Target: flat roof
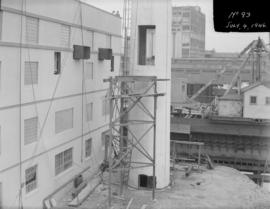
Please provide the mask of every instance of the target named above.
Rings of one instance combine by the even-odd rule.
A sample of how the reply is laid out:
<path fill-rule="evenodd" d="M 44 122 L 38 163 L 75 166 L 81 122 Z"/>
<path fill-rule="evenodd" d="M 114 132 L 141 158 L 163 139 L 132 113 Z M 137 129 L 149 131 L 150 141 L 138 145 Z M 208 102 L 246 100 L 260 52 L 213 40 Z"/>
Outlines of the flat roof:
<path fill-rule="evenodd" d="M 248 123 L 244 121 L 226 120 L 219 120 L 221 121 L 206 119 L 201 119 L 189 118 L 191 119 L 183 118 L 171 118 L 171 133 L 183 133 L 181 129 L 179 129 L 180 124 L 185 125 L 190 125 L 190 130 L 191 132 L 215 134 L 233 135 L 242 136 L 250 136 L 265 137 L 270 138 L 270 124 L 264 124 Z"/>

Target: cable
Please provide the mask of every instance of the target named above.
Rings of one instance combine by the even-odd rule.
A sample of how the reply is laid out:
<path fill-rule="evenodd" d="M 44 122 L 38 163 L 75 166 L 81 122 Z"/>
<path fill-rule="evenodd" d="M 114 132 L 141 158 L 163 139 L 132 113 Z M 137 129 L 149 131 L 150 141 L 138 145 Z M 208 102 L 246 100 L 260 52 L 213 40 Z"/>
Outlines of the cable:
<path fill-rule="evenodd" d="M 82 89 L 81 108 L 81 140 L 81 164 L 83 161 L 83 148 L 84 140 L 83 142 L 84 124 L 84 111 L 83 113 L 84 107 L 84 88 L 85 84 L 84 83 L 84 78 L 85 72 L 84 74 L 85 69 L 84 60 L 82 59 Z M 84 42 L 83 27 L 83 18 L 82 9 L 82 5 L 81 1 L 79 1 L 80 7 L 80 20 L 81 40 L 83 46 L 84 46 Z"/>
<path fill-rule="evenodd" d="M 21 25 L 20 32 L 20 44 L 19 55 L 20 53 L 19 60 L 19 80 L 20 78 L 19 85 L 20 85 L 19 90 L 19 134 L 20 132 L 19 141 L 19 185 L 19 202 L 18 207 L 19 209 L 23 209 L 22 190 L 22 142 L 21 144 L 22 136 L 21 137 L 22 133 L 21 127 L 22 125 L 21 119 L 22 121 L 22 92 L 21 88 L 22 84 L 21 80 L 22 78 L 22 69 L 21 65 L 22 61 L 22 38 L 23 28 L 22 30 L 23 24 L 23 15 L 21 15 L 21 22 L 20 27 Z M 21 10 L 23 14 L 24 8 L 23 10 L 24 4 L 24 0 L 22 0 L 21 5 Z M 15 200 L 16 202 L 16 199 Z"/>

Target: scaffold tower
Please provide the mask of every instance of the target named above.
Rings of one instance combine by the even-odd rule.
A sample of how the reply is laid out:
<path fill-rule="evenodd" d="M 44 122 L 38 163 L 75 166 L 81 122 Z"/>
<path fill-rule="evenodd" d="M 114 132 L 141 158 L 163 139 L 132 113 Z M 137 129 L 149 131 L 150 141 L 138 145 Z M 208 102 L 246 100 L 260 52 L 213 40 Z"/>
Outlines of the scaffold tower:
<path fill-rule="evenodd" d="M 153 176 L 152 187 L 152 197 L 155 198 L 155 194 L 156 182 L 155 178 L 156 138 L 156 123 L 157 99 L 159 96 L 163 96 L 166 94 L 157 92 L 157 83 L 160 81 L 164 81 L 167 79 L 159 79 L 155 76 L 118 76 L 105 79 L 104 82 L 109 82 L 109 87 L 108 98 L 110 106 L 109 138 L 109 147 L 108 152 L 109 160 L 109 178 L 108 183 L 109 187 L 108 191 L 109 201 L 109 207 L 111 204 L 113 179 L 111 174 L 116 173 L 120 179 L 120 194 L 122 194 L 124 189 L 128 186 L 129 172 L 133 169 L 145 167 L 152 167 Z M 129 118 L 129 113 L 134 110 L 135 107 L 141 111 L 141 114 L 145 114 L 150 120 L 141 120 Z M 151 130 L 153 134 L 152 143 L 153 143 L 152 150 L 148 150 L 143 146 L 142 141 L 144 138 Z M 131 161 L 132 150 L 136 150 L 143 155 L 145 159 L 142 161 Z M 139 135 L 136 135 L 131 129 L 135 126 L 149 127 Z M 148 109 L 144 103 L 145 98 L 151 99 L 154 108 Z M 137 86 L 144 86 L 138 90 Z"/>

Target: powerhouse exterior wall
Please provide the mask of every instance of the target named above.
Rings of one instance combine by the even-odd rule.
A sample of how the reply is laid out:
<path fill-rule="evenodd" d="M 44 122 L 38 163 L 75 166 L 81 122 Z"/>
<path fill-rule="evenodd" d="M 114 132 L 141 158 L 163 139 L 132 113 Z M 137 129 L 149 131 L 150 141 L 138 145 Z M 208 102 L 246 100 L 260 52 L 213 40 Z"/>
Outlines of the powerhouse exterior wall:
<path fill-rule="evenodd" d="M 83 29 L 83 37 L 81 33 L 80 8 L 79 0 L 61 0 L 57 1 L 47 0 L 27 0 L 21 12 L 21 0 L 2 0 L 0 48 L 0 125 L 1 129 L 0 156 L 0 182 L 2 186 L 2 208 L 10 207 L 17 208 L 19 204 L 19 191 L 21 183 L 25 185 L 25 170 L 37 163 L 37 189 L 27 194 L 23 185 L 22 191 L 22 201 L 24 208 L 32 207 L 41 208 L 43 199 L 89 165 L 92 173 L 96 171 L 104 156 L 104 151 L 101 140 L 101 134 L 108 129 L 108 123 L 109 115 L 102 115 L 102 103 L 107 93 L 108 85 L 102 81 L 110 76 L 119 75 L 121 50 L 121 35 L 120 31 L 121 23 L 120 18 L 94 7 L 82 3 Z M 55 112 L 73 107 L 73 128 L 55 134 Z M 55 155 L 69 148 L 73 148 L 73 166 L 62 173 L 55 175 Z M 38 132 L 40 136 L 37 141 L 24 145 L 24 119 L 38 116 Z M 25 25 L 27 17 L 33 17 L 38 19 L 38 43 L 34 44 L 26 43 Z M 24 85 L 25 62 L 38 62 L 38 83 L 33 85 Z M 77 61 L 73 60 L 73 44 L 91 46 L 91 55 L 89 60 Z M 110 60 L 98 61 L 97 52 L 100 47 L 112 48 L 115 59 L 115 72 L 110 72 Z M 70 41 L 68 46 L 62 46 L 61 41 L 61 29 L 62 25 L 70 27 Z M 54 75 L 54 52 L 61 52 L 61 71 L 59 75 Z M 89 158 L 84 156 L 85 140 L 92 137 L 92 154 Z M 86 122 L 86 104 L 93 102 L 93 120 Z M 93 63 L 93 79 L 86 79 L 88 63 Z M 21 20 L 23 25 L 21 35 Z M 20 170 L 23 175 L 19 176 Z M 110 41 L 106 42 L 107 37 Z M 83 87 L 83 78 L 85 82 Z"/>

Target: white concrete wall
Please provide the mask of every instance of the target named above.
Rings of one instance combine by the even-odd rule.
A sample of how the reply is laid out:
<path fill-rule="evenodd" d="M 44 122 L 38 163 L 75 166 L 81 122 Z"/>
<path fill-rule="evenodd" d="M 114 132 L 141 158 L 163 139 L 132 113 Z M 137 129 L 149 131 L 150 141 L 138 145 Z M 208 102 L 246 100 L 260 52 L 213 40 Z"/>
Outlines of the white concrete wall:
<path fill-rule="evenodd" d="M 170 99 L 171 81 L 170 83 L 171 75 L 171 0 L 154 0 L 136 1 L 134 0 L 132 6 L 132 26 L 131 37 L 132 67 L 131 75 L 146 76 L 156 76 L 163 79 L 169 79 L 169 81 L 162 81 L 158 82 L 158 92 L 167 94 L 164 96 L 158 97 L 157 107 L 156 134 L 156 168 L 157 188 L 163 188 L 169 185 L 170 175 L 170 162 L 169 158 L 170 148 Z M 155 65 L 138 65 L 138 25 L 155 25 L 156 28 Z M 135 169 L 130 172 L 130 184 L 137 187 L 138 185 L 138 175 L 145 174 L 149 176 L 153 175 L 151 166 L 147 168 Z M 151 156 L 153 156 L 153 132 L 149 132 L 142 141 L 143 146 L 147 149 Z M 132 119 L 149 120 L 150 118 L 144 114 L 136 107 L 129 117 Z M 144 158 L 138 151 L 134 150 L 132 157 L 134 161 L 150 162 Z M 137 136 L 140 137 L 149 126 L 145 125 L 145 126 L 132 127 Z M 153 98 L 146 98 L 142 100 L 153 114 Z"/>
<path fill-rule="evenodd" d="M 219 100 L 218 105 L 218 114 L 219 116 L 232 117 L 242 117 L 242 101 L 233 101 L 223 100 Z"/>
<path fill-rule="evenodd" d="M 270 119 L 270 105 L 266 105 L 265 102 L 265 97 L 269 97 L 270 95 L 270 89 L 262 85 L 255 87 L 245 92 L 244 93 L 244 104 L 243 117 L 247 118 L 264 119 Z M 257 96 L 257 104 L 250 104 L 250 96 Z"/>
<path fill-rule="evenodd" d="M 26 195 L 24 185 L 22 193 L 22 201 L 24 207 L 40 208 L 44 198 L 87 166 L 91 166 L 94 172 L 103 159 L 105 150 L 101 147 L 101 133 L 108 129 L 108 115 L 102 115 L 102 101 L 107 92 L 108 85 L 102 81 L 110 76 L 119 75 L 121 41 L 120 32 L 121 22 L 120 18 L 96 8 L 82 4 L 84 20 L 83 25 L 83 44 L 81 39 L 79 2 L 75 0 L 61 0 L 57 1 L 45 0 L 26 0 L 26 14 L 35 17 L 39 18 L 39 32 L 38 43 L 34 45 L 25 45 L 25 15 L 22 19 L 23 23 L 22 49 L 20 51 L 21 9 L 20 0 L 3 0 L 2 4 L 3 8 L 0 47 L 0 61 L 1 65 L 0 86 L 0 125 L 1 129 L 0 156 L 0 180 L 2 184 L 3 208 L 11 207 L 18 208 L 20 182 L 25 182 L 25 169 L 38 163 L 38 188 Z M 92 79 L 85 80 L 85 94 L 82 99 L 83 61 L 77 61 L 73 59 L 73 44 L 91 46 L 91 58 L 83 62 L 93 62 L 94 70 Z M 42 134 L 37 141 L 24 146 L 24 120 L 38 115 L 39 123 L 38 132 L 46 121 Z M 55 112 L 73 107 L 73 128 L 57 134 L 55 132 Z M 73 146 L 73 166 L 55 177 L 55 155 Z M 38 85 L 24 85 L 24 61 L 38 61 Z M 115 72 L 110 72 L 110 60 L 99 61 L 97 55 L 98 47 L 112 47 L 115 58 Z M 65 48 L 61 47 L 61 27 L 63 23 L 70 26 L 70 46 Z M 54 75 L 54 51 L 61 51 L 61 75 Z M 84 158 L 84 141 L 92 137 L 92 154 L 90 158 Z M 93 121 L 86 122 L 85 105 L 93 101 Z M 106 36 L 110 37 L 110 44 L 105 43 Z M 20 149 L 22 163 L 20 168 Z M 19 174 L 21 169 L 22 175 L 20 180 Z M 22 105 L 20 115 L 20 102 Z M 19 145 L 21 139 L 21 148 Z M 54 96 L 55 87 L 56 91 Z"/>

